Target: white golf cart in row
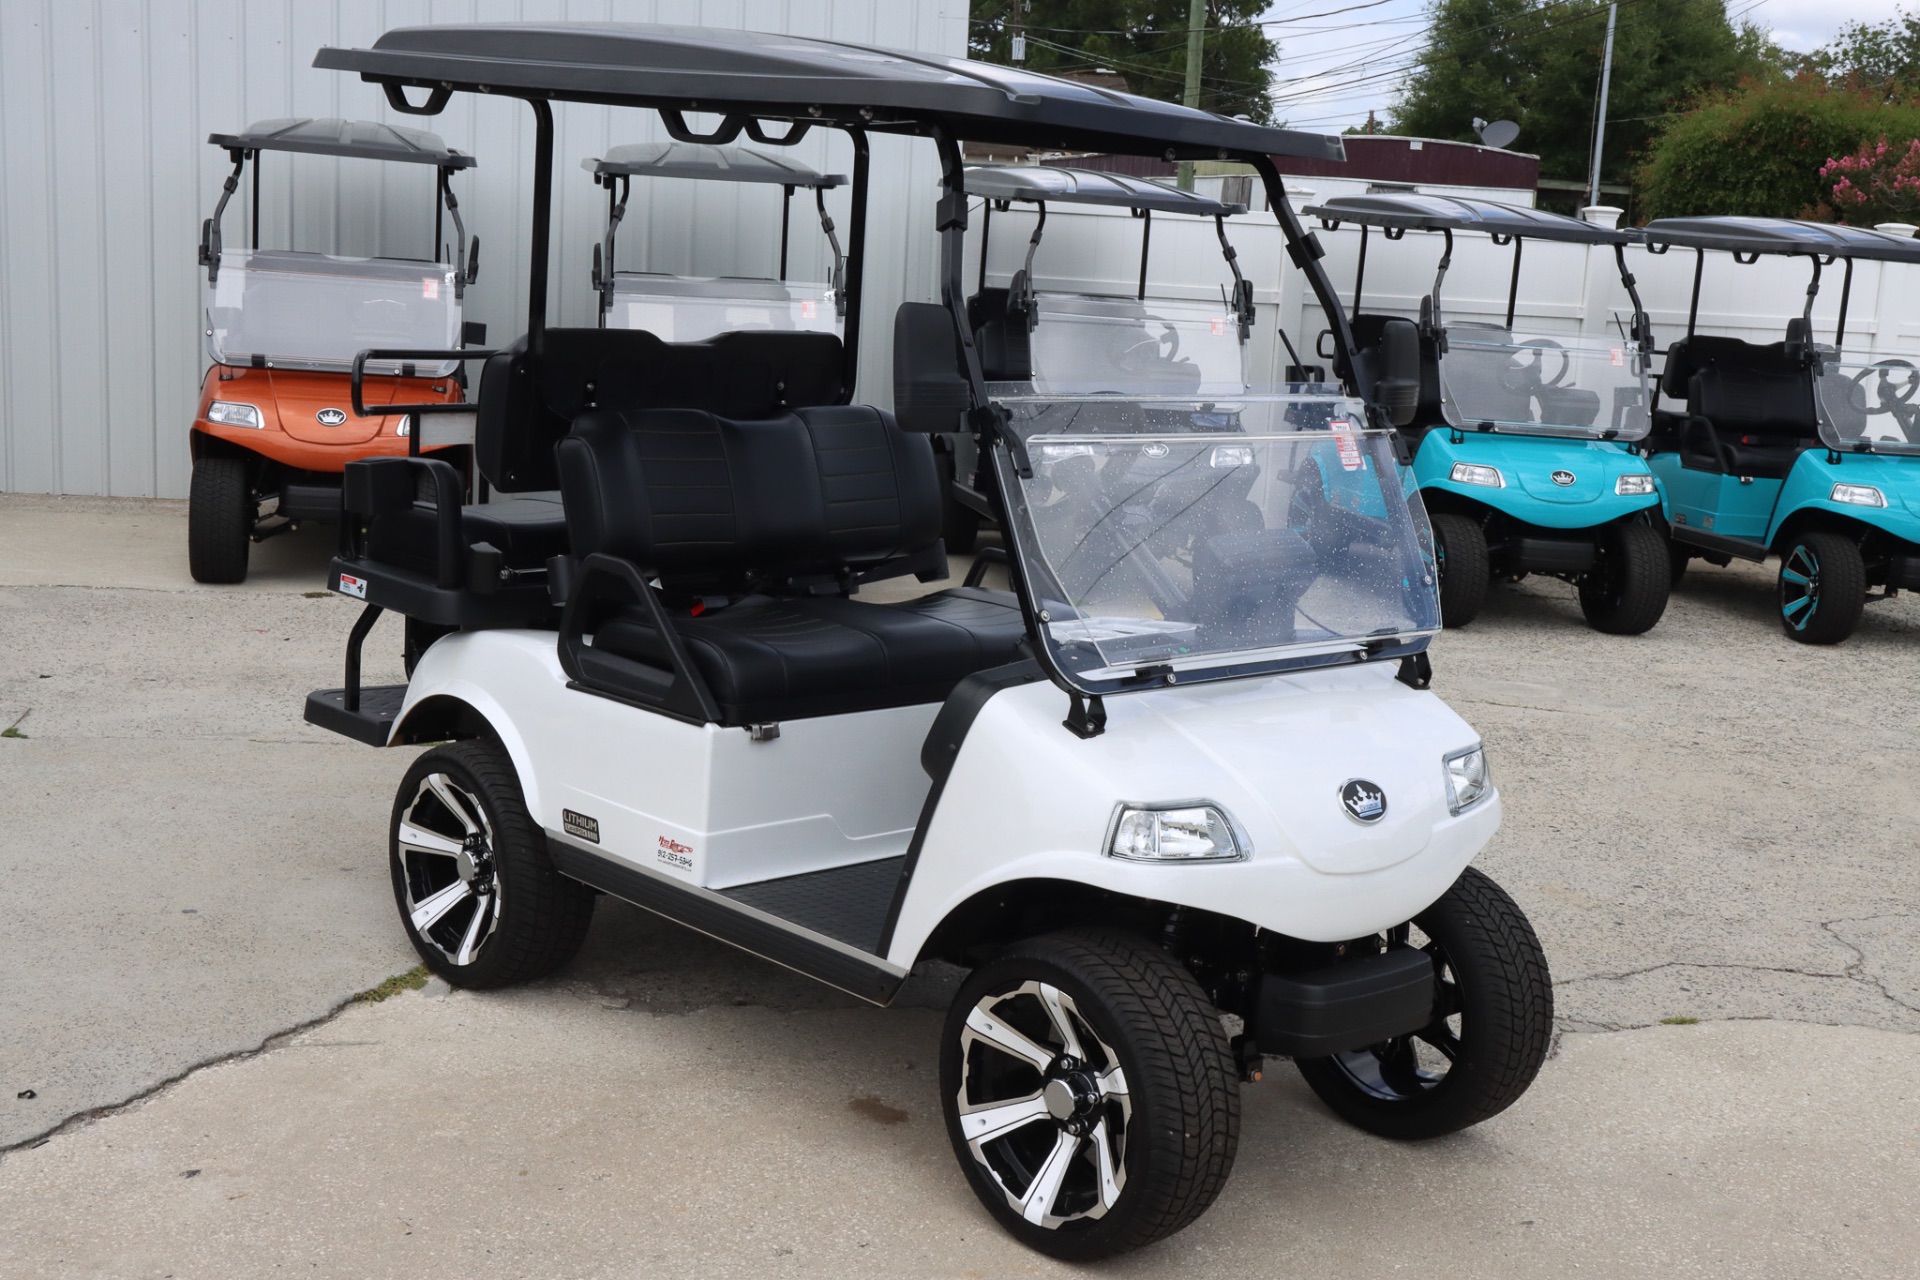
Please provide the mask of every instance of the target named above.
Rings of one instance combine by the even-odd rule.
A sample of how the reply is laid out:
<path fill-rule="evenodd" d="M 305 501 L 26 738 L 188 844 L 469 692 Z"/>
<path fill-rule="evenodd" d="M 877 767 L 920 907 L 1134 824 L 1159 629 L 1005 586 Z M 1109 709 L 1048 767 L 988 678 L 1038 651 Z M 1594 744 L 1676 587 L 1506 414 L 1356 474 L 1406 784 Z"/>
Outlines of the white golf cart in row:
<path fill-rule="evenodd" d="M 523 98 L 535 114 L 535 191 L 551 191 L 554 99 L 654 110 L 676 141 L 780 145 L 827 127 L 853 142 L 846 333 L 739 330 L 673 343 L 647 331 L 546 325 L 550 202 L 534 201 L 527 334 L 486 361 L 479 383 L 479 464 L 500 491 L 560 490 L 555 519 L 526 511 L 506 548 L 496 504 L 466 508 L 433 460 L 379 459 L 349 469 L 352 538 L 331 583 L 368 606 L 350 641 L 347 686 L 310 695 L 308 718 L 374 744 L 443 743 L 413 759 L 394 799 L 390 859 L 402 925 L 428 966 L 457 986 L 494 988 L 551 972 L 580 947 L 597 893 L 611 894 L 881 1005 L 927 960 L 970 968 L 940 1040 L 941 1104 L 963 1173 L 993 1217 L 1036 1250 L 1082 1260 L 1146 1245 L 1194 1221 L 1222 1189 L 1238 1144 L 1239 1089 L 1269 1054 L 1290 1055 L 1327 1104 L 1356 1125 L 1395 1138 L 1445 1134 L 1498 1113 L 1526 1090 L 1549 1044 L 1552 993 L 1538 940 L 1511 899 L 1469 864 L 1499 825 L 1499 803 L 1474 731 L 1424 686 L 1438 617 L 1430 533 L 1401 488 L 1389 415 L 1411 411 L 1419 377 L 1411 322 L 1356 352 L 1310 236 L 1287 205 L 1272 154 L 1340 155 L 1340 143 L 992 66 L 745 32 L 598 25 L 411 28 L 315 60 L 383 85 L 396 108 L 437 112 L 457 91 Z M 966 139 L 1245 159 L 1261 173 L 1298 265 L 1334 321 L 1343 387 L 1302 394 L 1133 387 L 1122 365 L 1102 392 L 988 389 L 962 290 Z M 894 314 L 894 412 L 851 403 L 871 134 L 922 138 L 940 160 L 940 303 L 906 303 Z M 947 576 L 932 436 L 963 427 L 980 450 L 1015 589 L 949 588 L 891 604 L 861 598 L 870 582 Z M 1289 524 L 1295 480 L 1312 460 L 1376 491 L 1346 545 L 1315 550 Z M 383 607 L 439 632 L 399 687 L 360 688 L 358 648 Z M 691 100 L 720 123 L 701 134 L 682 113 Z M 442 478 L 433 503 L 415 499 L 420 470 Z"/>

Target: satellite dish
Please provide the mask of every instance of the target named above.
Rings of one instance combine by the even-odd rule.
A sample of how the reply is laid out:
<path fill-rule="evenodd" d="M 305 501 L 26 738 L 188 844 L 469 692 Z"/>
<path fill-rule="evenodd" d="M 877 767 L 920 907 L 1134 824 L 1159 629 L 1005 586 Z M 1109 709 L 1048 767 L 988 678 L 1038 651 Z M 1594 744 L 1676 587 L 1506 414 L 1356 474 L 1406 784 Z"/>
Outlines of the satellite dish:
<path fill-rule="evenodd" d="M 1509 120 L 1499 120 L 1491 123 L 1476 117 L 1472 122 L 1472 127 L 1484 146 L 1499 149 L 1504 149 L 1513 143 L 1521 131 L 1518 124 Z"/>

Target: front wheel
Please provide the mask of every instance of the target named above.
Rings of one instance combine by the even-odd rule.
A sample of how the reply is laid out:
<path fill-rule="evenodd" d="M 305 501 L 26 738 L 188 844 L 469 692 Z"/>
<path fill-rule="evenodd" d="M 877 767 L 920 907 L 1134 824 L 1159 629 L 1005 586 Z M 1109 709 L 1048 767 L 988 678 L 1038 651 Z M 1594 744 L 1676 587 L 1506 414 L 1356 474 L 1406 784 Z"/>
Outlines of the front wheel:
<path fill-rule="evenodd" d="M 510 759 L 498 744 L 469 740 L 422 753 L 405 775 L 393 808 L 390 844 L 391 873 L 396 900 L 408 937 L 428 968 L 456 987 L 501 988 L 541 976 L 569 960 L 583 942 L 595 902 L 591 889 L 560 875 L 551 862 L 543 835 L 529 814 Z"/>
<path fill-rule="evenodd" d="M 1847 639 L 1857 627 L 1864 610 L 1866 587 L 1865 565 L 1859 546 L 1845 535 L 1831 532 L 1809 532 L 1798 537 L 1785 549 L 1777 582 L 1781 624 L 1788 637 L 1806 644 L 1831 645 Z"/>
<path fill-rule="evenodd" d="M 250 487 L 248 462 L 245 458 L 215 455 L 196 459 L 191 474 L 188 536 L 190 573 L 195 581 L 210 584 L 230 584 L 243 582 L 247 574 L 254 508 Z"/>
<path fill-rule="evenodd" d="M 1631 523 L 1600 529 L 1594 567 L 1580 578 L 1578 590 L 1582 611 L 1593 628 L 1606 634 L 1641 635 L 1658 623 L 1667 605 L 1674 574 L 1667 540 L 1649 524 Z"/>
<path fill-rule="evenodd" d="M 1362 1130 L 1393 1139 L 1424 1139 L 1457 1131 L 1499 1114 L 1526 1092 L 1544 1059 L 1552 1033 L 1553 995 L 1546 959 L 1531 925 L 1511 898 L 1490 878 L 1470 866 L 1442 897 L 1408 924 L 1388 933 L 1388 944 L 1418 946 L 1432 958 L 1438 987 L 1433 1021 L 1421 1031 L 1358 1050 L 1295 1063 L 1311 1088 L 1339 1116 Z"/>
<path fill-rule="evenodd" d="M 1457 513 L 1439 513 L 1431 516 L 1437 562 L 1442 623 L 1447 627 L 1462 627 L 1473 621 L 1483 606 L 1490 586 L 1490 558 L 1485 532 L 1477 520 Z"/>
<path fill-rule="evenodd" d="M 1239 1119 L 1238 1084 L 1221 1018 L 1190 974 L 1150 940 L 1113 932 L 1069 932 L 1022 941 L 978 969 L 964 983 L 947 1018 L 940 1051 L 943 1107 L 953 1148 L 973 1189 L 996 1219 L 1023 1244 L 1060 1259 L 1086 1261 L 1113 1255 L 1167 1237 L 1195 1220 L 1217 1197 L 1235 1158 Z"/>

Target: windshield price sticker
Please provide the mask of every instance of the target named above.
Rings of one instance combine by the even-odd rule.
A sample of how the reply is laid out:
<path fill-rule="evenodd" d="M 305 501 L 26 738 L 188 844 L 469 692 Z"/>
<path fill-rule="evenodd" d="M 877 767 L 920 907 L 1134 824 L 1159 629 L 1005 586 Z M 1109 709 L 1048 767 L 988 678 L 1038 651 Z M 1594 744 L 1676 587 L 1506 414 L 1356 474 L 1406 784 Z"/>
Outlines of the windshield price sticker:
<path fill-rule="evenodd" d="M 1624 351 L 1620 348 L 1612 348 L 1610 352 L 1611 362 L 1614 367 L 1624 367 Z"/>
<path fill-rule="evenodd" d="M 1226 331 L 1224 320 L 1219 318 L 1213 318 L 1210 323 L 1211 336 L 1218 337 L 1224 336 Z"/>
<path fill-rule="evenodd" d="M 1353 471 L 1364 469 L 1365 461 L 1360 449 L 1353 424 L 1350 419 L 1333 419 L 1329 424 L 1335 436 L 1340 462 L 1344 470 Z"/>
<path fill-rule="evenodd" d="M 817 303 L 810 299 L 803 299 L 801 303 L 801 317 L 805 320 L 814 320 L 817 316 Z"/>
<path fill-rule="evenodd" d="M 422 282 L 423 299 L 432 300 L 438 300 L 440 292 L 440 281 L 436 278 L 424 278 Z"/>

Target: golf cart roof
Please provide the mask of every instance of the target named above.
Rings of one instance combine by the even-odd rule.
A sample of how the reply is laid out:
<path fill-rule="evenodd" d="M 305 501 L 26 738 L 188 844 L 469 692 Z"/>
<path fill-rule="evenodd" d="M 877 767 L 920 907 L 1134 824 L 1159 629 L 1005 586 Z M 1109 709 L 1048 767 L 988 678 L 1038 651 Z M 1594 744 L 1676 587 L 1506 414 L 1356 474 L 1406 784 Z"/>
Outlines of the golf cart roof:
<path fill-rule="evenodd" d="M 1341 196 L 1307 208 L 1305 212 L 1332 222 L 1346 222 L 1386 228 L 1477 231 L 1507 237 L 1599 244 L 1627 244 L 1631 239 L 1625 233 L 1550 212 L 1478 199 L 1412 193 Z"/>
<path fill-rule="evenodd" d="M 844 174 L 822 174 L 795 160 L 751 149 L 680 142 L 623 145 L 609 149 L 603 157 L 582 160 L 582 167 L 598 176 L 654 176 L 743 183 L 761 183 L 812 189 L 839 187 L 847 181 Z"/>
<path fill-rule="evenodd" d="M 214 133 L 208 143 L 233 151 L 287 151 L 353 157 L 397 162 L 430 164 L 446 169 L 467 169 L 476 165 L 475 157 L 450 147 L 435 133 L 367 121 L 353 121 L 337 118 L 290 118 L 256 122 L 237 134 Z"/>
<path fill-rule="evenodd" d="M 1646 243 L 1741 253 L 1793 254 L 1884 261 L 1920 262 L 1920 239 L 1904 238 L 1866 228 L 1789 219 L 1729 216 L 1658 219 L 1649 223 L 1637 233 Z"/>
<path fill-rule="evenodd" d="M 1245 204 L 1229 204 L 1148 179 L 1121 174 L 1052 166 L 971 166 L 965 172 L 967 194 L 1001 201 L 1050 202 L 1102 205 L 1206 216 L 1230 216 L 1246 213 Z"/>
<path fill-rule="evenodd" d="M 390 101 L 410 86 L 429 91 L 426 109 L 437 110 L 452 91 L 653 107 L 671 112 L 723 110 L 740 114 L 700 141 L 729 142 L 753 114 L 799 121 L 821 120 L 881 132 L 919 133 L 935 124 L 959 139 L 1196 159 L 1246 153 L 1344 159 L 1338 136 L 1271 128 L 1194 109 L 1003 66 L 785 35 L 644 23 L 442 25 L 393 29 L 365 49 L 322 47 L 313 61 L 317 68 L 358 72 L 364 80 L 388 86 Z"/>

